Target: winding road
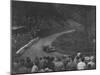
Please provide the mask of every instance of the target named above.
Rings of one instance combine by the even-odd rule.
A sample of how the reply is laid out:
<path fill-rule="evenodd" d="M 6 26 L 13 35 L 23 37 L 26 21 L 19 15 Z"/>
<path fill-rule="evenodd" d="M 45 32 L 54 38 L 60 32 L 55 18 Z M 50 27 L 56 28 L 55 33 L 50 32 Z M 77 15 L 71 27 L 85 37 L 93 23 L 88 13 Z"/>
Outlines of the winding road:
<path fill-rule="evenodd" d="M 45 56 L 60 56 L 64 55 L 60 53 L 56 51 L 56 52 L 47 53 L 43 51 L 43 46 L 50 45 L 51 45 L 54 40 L 58 37 L 66 33 L 66 34 L 69 33 L 73 32 L 76 30 L 75 29 L 69 30 L 58 33 L 52 35 L 44 38 L 40 38 L 37 42 L 31 41 L 23 47 L 21 48 L 19 48 L 21 49 L 16 52 L 17 54 L 22 53 L 20 57 L 21 58 L 30 57 L 33 61 L 35 57 L 38 56 L 38 57 Z M 26 48 L 27 47 L 29 48 Z"/>

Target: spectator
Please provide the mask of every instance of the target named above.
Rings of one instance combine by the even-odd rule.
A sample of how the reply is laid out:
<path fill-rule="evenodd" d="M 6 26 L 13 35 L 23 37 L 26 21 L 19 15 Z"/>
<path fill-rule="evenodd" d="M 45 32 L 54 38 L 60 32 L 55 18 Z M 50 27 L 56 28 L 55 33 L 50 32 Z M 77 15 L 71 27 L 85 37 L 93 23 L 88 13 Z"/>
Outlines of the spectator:
<path fill-rule="evenodd" d="M 23 66 L 25 66 L 25 60 L 23 59 L 20 60 L 20 65 Z"/>
<path fill-rule="evenodd" d="M 94 55 L 93 57 L 92 55 L 90 58 L 91 61 L 94 61 L 95 59 Z"/>
<path fill-rule="evenodd" d="M 87 56 L 84 57 L 85 61 L 89 61 L 91 59 Z"/>
<path fill-rule="evenodd" d="M 33 65 L 33 63 L 29 57 L 27 57 L 26 60 L 25 66 L 27 69 L 28 73 L 31 72 L 31 69 Z"/>
<path fill-rule="evenodd" d="M 17 71 L 17 73 L 28 73 L 28 71 L 26 67 L 24 66 L 20 66 Z"/>
<path fill-rule="evenodd" d="M 49 61 L 48 59 L 47 67 L 50 69 L 54 70 L 54 63 L 53 62 L 54 58 L 52 57 L 50 57 Z"/>
<path fill-rule="evenodd" d="M 19 66 L 20 65 L 18 60 L 15 60 L 13 64 L 13 65 L 15 68 Z"/>
<path fill-rule="evenodd" d="M 28 72 L 26 67 L 25 66 L 25 60 L 23 59 L 21 59 L 19 63 L 20 64 L 16 71 L 18 71 L 15 73 L 27 73 Z"/>
<path fill-rule="evenodd" d="M 39 68 L 40 69 L 44 69 L 44 65 L 45 59 L 44 61 L 43 57 L 40 57 Z"/>
<path fill-rule="evenodd" d="M 13 65 L 12 69 L 13 73 L 19 72 L 17 70 L 19 69 L 20 65 L 19 61 L 17 60 L 14 61 L 12 67 Z"/>
<path fill-rule="evenodd" d="M 74 62 L 73 61 L 71 57 L 72 56 L 67 57 L 69 58 L 67 62 L 66 69 L 67 70 L 76 70 L 76 63 Z"/>
<path fill-rule="evenodd" d="M 45 56 L 38 58 L 37 56 L 34 61 L 31 61 L 32 60 L 28 57 L 27 56 L 26 60 L 22 59 L 20 61 L 16 61 L 13 63 L 14 69 L 13 68 L 13 73 L 27 73 L 34 72 L 32 73 L 39 72 L 45 72 L 60 71 L 65 71 L 65 70 L 69 71 L 72 70 L 70 71 L 75 70 L 80 70 L 91 69 L 95 69 L 96 65 L 95 64 L 95 57 L 93 56 L 89 57 L 87 56 L 83 57 L 81 53 L 77 53 L 77 55 L 75 56 L 67 56 L 65 55 L 61 57 L 57 57 Z M 34 65 L 33 63 L 34 62 Z"/>
<path fill-rule="evenodd" d="M 79 60 L 79 61 L 77 65 L 77 70 L 82 70 L 86 69 L 86 64 L 84 60 L 84 58 L 80 59 Z"/>
<path fill-rule="evenodd" d="M 55 71 L 60 71 L 64 70 L 64 65 L 62 61 L 58 58 L 58 60 L 57 58 L 54 62 L 54 66 L 55 68 L 54 67 Z"/>
<path fill-rule="evenodd" d="M 39 68 L 39 58 L 37 56 L 34 61 L 34 62 Z"/>
<path fill-rule="evenodd" d="M 37 72 L 45 72 L 45 70 L 43 69 L 41 69 Z"/>
<path fill-rule="evenodd" d="M 36 64 L 34 62 L 33 68 L 32 66 L 31 72 L 38 72 L 38 68 Z"/>
<path fill-rule="evenodd" d="M 94 57 L 95 56 L 91 56 L 90 59 L 91 60 L 87 63 L 88 69 L 95 69 Z"/>
<path fill-rule="evenodd" d="M 84 58 L 85 60 L 86 65 L 89 61 L 90 59 L 90 57 L 89 56 L 85 56 Z"/>
<path fill-rule="evenodd" d="M 74 63 L 78 63 L 80 61 L 78 60 L 82 60 L 80 59 L 84 57 L 82 56 L 81 52 L 78 52 L 75 58 L 74 59 Z"/>

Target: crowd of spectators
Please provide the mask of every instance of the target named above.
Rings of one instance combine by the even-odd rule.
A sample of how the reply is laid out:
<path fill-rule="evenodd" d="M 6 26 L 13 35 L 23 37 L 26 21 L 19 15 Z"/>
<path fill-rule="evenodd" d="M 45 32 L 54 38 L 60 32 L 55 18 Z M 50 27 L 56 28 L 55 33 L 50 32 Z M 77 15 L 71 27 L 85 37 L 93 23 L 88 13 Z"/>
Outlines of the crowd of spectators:
<path fill-rule="evenodd" d="M 17 73 L 34 73 L 49 72 L 54 72 L 65 71 L 69 71 L 82 70 L 86 70 L 95 69 L 96 67 L 96 63 L 95 56 L 86 56 L 82 54 L 79 52 L 77 54 L 68 56 L 66 55 L 61 56 L 61 57 L 46 56 L 40 57 L 36 57 L 32 62 L 31 58 L 27 57 L 24 59 L 17 60 L 13 62 L 13 66 L 11 67 L 13 67 L 12 72 L 16 74 Z"/>

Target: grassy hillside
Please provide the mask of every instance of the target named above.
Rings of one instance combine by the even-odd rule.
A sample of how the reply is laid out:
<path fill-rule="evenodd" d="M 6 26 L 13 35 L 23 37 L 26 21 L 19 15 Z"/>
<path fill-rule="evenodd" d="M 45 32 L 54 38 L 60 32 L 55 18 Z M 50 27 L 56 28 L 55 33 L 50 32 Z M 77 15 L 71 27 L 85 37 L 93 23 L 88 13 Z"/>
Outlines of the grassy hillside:
<path fill-rule="evenodd" d="M 95 50 L 93 44 L 94 43 L 90 41 L 86 35 L 82 32 L 77 31 L 69 34 L 64 34 L 56 39 L 53 43 L 52 45 L 56 47 L 57 48 L 59 52 L 66 54 L 74 54 L 78 52 L 81 52 L 86 55 L 90 55 L 95 54 Z"/>
<path fill-rule="evenodd" d="M 12 45 L 11 50 L 12 48 L 12 54 L 15 55 L 15 53 L 18 49 L 26 44 L 32 39 L 34 38 L 31 36 L 35 34 L 33 32 L 37 30 L 37 29 L 41 29 L 40 30 L 37 34 L 40 38 L 43 38 L 53 34 L 58 33 L 65 30 L 75 29 L 79 31 L 71 34 L 65 34 L 60 37 L 56 40 L 54 41 L 53 45 L 54 45 L 58 48 L 60 52 L 69 53 L 75 52 L 79 50 L 80 50 L 86 53 L 89 52 L 90 52 L 90 54 L 94 51 L 95 51 L 91 45 L 93 39 L 95 39 L 95 25 L 96 27 L 95 20 L 95 9 L 94 5 L 93 7 L 88 6 L 64 5 L 46 3 L 28 2 L 13 1 L 12 4 L 12 27 L 17 26 L 23 26 L 25 29 L 25 31 L 21 32 L 17 32 L 13 34 L 12 34 L 12 38 L 11 41 Z M 12 32 L 13 33 L 13 29 Z M 93 51 L 91 51 L 92 49 Z"/>

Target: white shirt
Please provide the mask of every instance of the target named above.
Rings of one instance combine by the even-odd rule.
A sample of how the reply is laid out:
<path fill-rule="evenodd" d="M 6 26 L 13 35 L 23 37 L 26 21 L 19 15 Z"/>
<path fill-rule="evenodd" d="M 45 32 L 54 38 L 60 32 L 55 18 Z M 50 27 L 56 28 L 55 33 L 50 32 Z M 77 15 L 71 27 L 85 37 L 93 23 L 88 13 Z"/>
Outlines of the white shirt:
<path fill-rule="evenodd" d="M 44 71 L 46 70 L 42 69 L 38 72 L 46 72 Z"/>
<path fill-rule="evenodd" d="M 87 67 L 86 66 L 85 62 L 79 62 L 77 65 L 77 69 L 79 70 L 83 70 Z"/>
<path fill-rule="evenodd" d="M 55 61 L 54 63 L 55 67 L 55 70 L 58 71 L 62 69 L 63 69 L 63 62 L 59 61 Z"/>
<path fill-rule="evenodd" d="M 51 69 L 47 68 L 45 68 L 45 71 L 49 72 L 52 71 Z"/>
<path fill-rule="evenodd" d="M 59 61 L 58 61 L 54 62 L 54 63 L 56 67 L 60 67 L 63 66 L 63 62 Z"/>
<path fill-rule="evenodd" d="M 36 65 L 33 65 L 31 72 L 37 72 L 38 68 Z"/>
<path fill-rule="evenodd" d="M 95 63 L 91 61 L 87 63 L 89 64 L 87 65 L 91 65 L 91 67 L 94 67 L 95 65 Z"/>

